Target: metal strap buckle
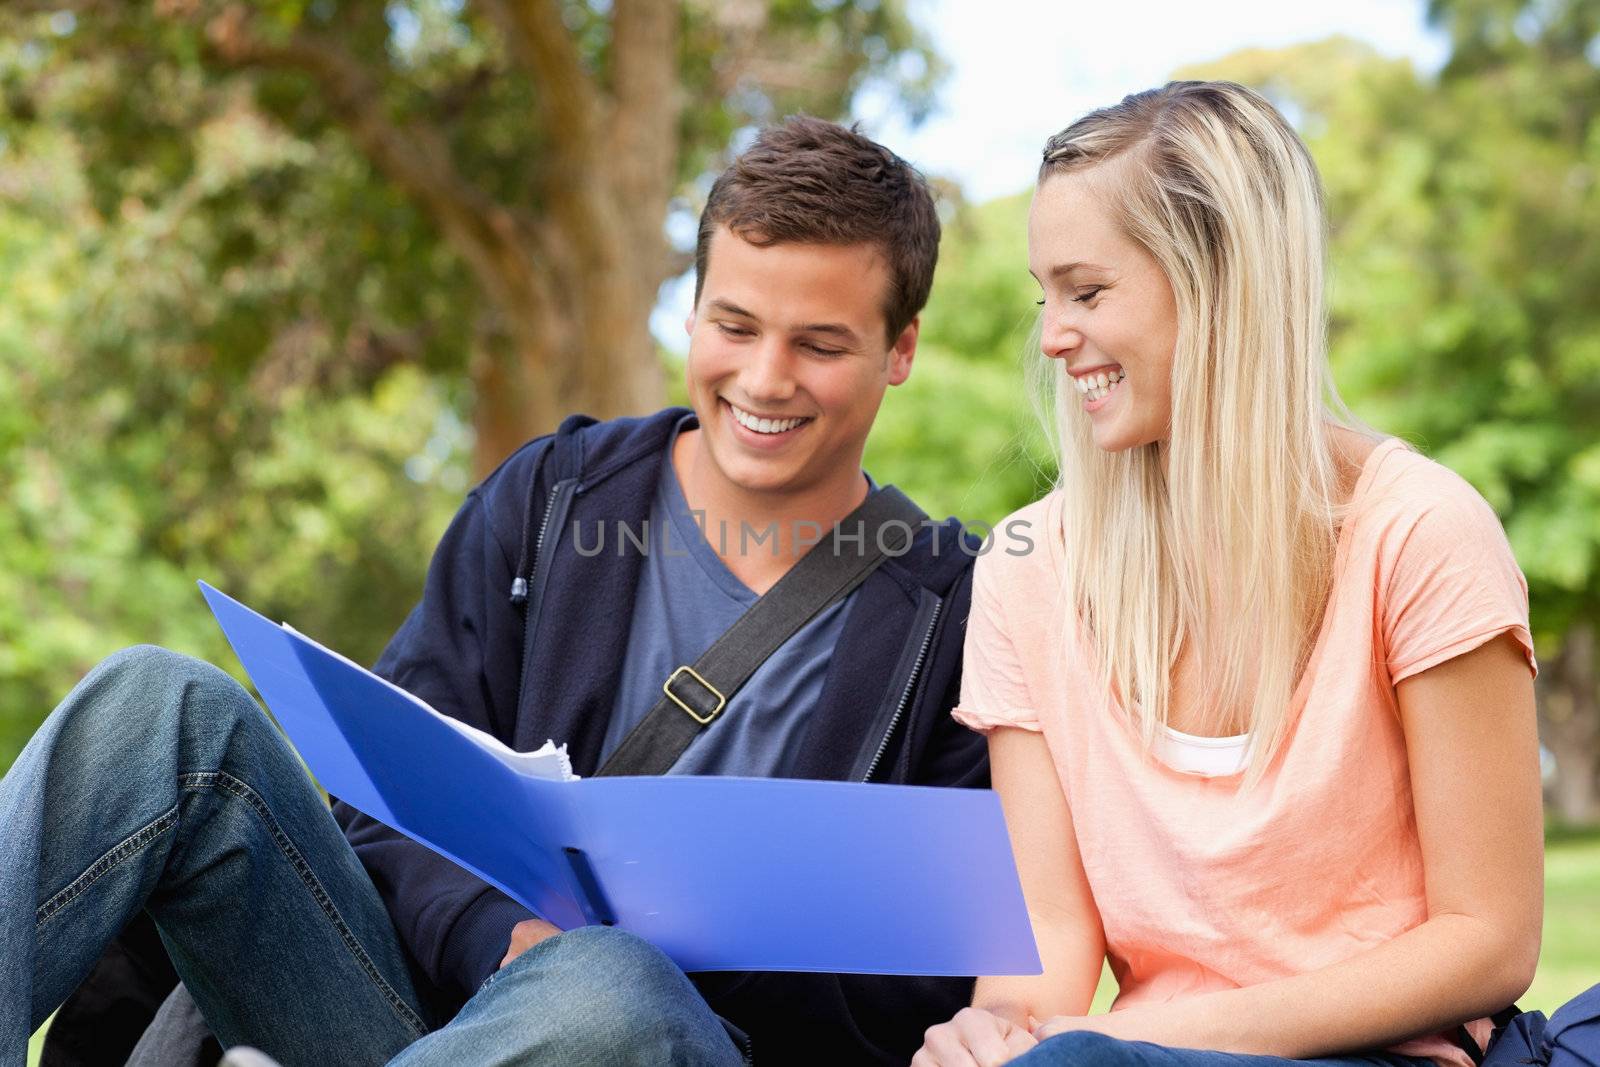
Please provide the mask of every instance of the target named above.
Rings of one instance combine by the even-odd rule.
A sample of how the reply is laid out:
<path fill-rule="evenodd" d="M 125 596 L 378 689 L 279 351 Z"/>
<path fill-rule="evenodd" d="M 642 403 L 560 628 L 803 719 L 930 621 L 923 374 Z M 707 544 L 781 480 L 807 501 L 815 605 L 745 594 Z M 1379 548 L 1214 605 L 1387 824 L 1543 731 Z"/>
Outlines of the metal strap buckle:
<path fill-rule="evenodd" d="M 721 692 L 690 666 L 685 665 L 677 668 L 669 677 L 663 685 L 663 692 L 698 724 L 707 725 L 714 720 L 726 704 L 726 698 Z M 672 685 L 685 673 L 716 699 L 715 706 L 708 712 L 702 713 L 673 691 Z"/>

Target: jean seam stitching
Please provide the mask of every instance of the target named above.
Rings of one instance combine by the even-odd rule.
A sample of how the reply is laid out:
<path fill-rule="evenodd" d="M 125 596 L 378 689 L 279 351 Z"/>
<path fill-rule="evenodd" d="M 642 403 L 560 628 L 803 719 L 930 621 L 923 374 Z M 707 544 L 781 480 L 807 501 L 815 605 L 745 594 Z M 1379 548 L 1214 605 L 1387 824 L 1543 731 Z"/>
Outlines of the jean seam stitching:
<path fill-rule="evenodd" d="M 36 931 L 56 915 L 98 880 L 144 849 L 177 823 L 178 811 L 175 805 L 154 820 L 127 837 L 98 858 L 76 878 L 37 908 L 35 923 Z"/>
<path fill-rule="evenodd" d="M 187 773 L 179 776 L 179 783 L 186 788 L 217 788 L 244 802 L 265 825 L 275 844 L 331 924 L 349 952 L 398 1017 L 420 1037 L 428 1032 L 427 1026 L 385 979 L 341 916 L 324 886 L 298 848 L 282 829 L 261 796 L 245 782 L 223 771 Z"/>

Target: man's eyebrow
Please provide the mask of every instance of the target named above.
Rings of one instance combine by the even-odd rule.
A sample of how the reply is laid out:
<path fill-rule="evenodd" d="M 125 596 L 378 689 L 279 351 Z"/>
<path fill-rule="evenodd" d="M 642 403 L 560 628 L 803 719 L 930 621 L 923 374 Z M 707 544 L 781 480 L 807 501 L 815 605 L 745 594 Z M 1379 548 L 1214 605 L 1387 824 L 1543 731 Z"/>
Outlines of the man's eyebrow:
<path fill-rule="evenodd" d="M 841 322 L 809 322 L 801 326 L 795 326 L 790 333 L 821 333 L 838 338 L 848 344 L 855 344 L 858 339 L 855 331 Z M 741 318 L 756 319 L 755 315 L 731 301 L 717 296 L 705 305 L 711 309 L 730 315 L 737 315 Z"/>
<path fill-rule="evenodd" d="M 813 323 L 799 326 L 792 332 L 799 333 L 818 333 L 836 336 L 850 343 L 854 343 L 857 339 L 855 332 L 847 326 L 841 323 Z"/>
<path fill-rule="evenodd" d="M 735 304 L 725 299 L 715 298 L 710 301 L 708 306 L 712 309 L 738 316 L 751 319 L 757 318 L 754 314 Z"/>

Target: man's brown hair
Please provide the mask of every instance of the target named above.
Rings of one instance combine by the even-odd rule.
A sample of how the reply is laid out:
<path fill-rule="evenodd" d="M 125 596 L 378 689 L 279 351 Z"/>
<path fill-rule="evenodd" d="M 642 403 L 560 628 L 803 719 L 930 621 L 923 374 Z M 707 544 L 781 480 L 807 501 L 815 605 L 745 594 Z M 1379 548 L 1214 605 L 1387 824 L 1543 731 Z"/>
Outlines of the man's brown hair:
<path fill-rule="evenodd" d="M 794 116 L 765 129 L 714 183 L 699 222 L 695 261 L 696 277 L 695 299 L 698 304 L 706 272 L 711 235 L 722 225 L 747 242 L 763 247 L 784 242 L 842 246 L 866 243 L 880 247 L 889 263 L 891 278 L 883 309 L 890 346 L 927 302 L 937 259 L 940 225 L 930 191 L 920 174 L 900 157 L 851 128 L 808 116 Z"/>

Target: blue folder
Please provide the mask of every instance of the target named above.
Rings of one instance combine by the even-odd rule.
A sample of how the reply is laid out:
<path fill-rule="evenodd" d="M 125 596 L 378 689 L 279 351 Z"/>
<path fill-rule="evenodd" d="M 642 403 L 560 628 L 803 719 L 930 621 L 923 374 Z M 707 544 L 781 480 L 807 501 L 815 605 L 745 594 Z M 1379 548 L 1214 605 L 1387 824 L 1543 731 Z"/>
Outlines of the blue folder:
<path fill-rule="evenodd" d="M 761 970 L 923 975 L 1038 974 L 1041 968 L 998 800 L 992 791 L 835 782 L 724 777 L 613 777 L 560 781 L 531 777 L 420 700 L 306 637 L 273 622 L 202 582 L 201 588 L 234 650 L 280 724 L 323 786 L 342 800 L 462 866 L 563 929 L 600 922 L 628 930 L 658 946 L 686 971 Z"/>

